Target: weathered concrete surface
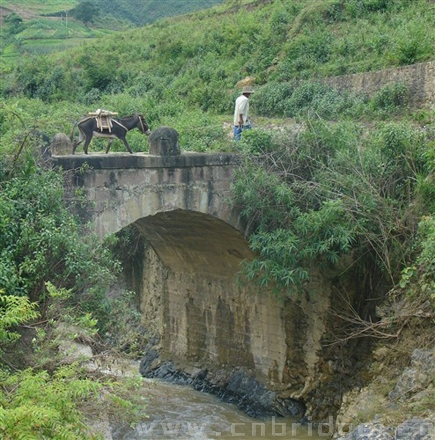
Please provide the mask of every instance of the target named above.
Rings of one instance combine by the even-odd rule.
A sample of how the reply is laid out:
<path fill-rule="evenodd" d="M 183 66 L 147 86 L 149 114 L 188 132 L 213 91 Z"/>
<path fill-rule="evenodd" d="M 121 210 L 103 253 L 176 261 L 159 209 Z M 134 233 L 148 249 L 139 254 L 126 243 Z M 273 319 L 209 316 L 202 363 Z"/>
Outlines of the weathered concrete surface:
<path fill-rule="evenodd" d="M 233 169 L 237 164 L 238 159 L 236 155 L 226 154 L 203 154 L 187 153 L 177 156 L 156 156 L 141 154 L 127 154 L 122 153 L 106 155 L 102 154 L 59 156 L 53 156 L 54 163 L 70 171 L 66 181 L 66 197 L 73 202 L 76 198 L 76 189 L 84 191 L 88 204 L 81 214 L 88 220 L 94 221 L 97 234 L 102 238 L 108 234 L 116 232 L 140 219 L 160 213 L 179 209 L 207 214 L 222 220 L 241 230 L 243 229 L 238 213 L 228 202 Z"/>
<path fill-rule="evenodd" d="M 67 155 L 53 155 L 53 161 L 56 165 L 61 166 L 66 170 L 77 170 L 86 163 L 90 170 L 103 169 L 103 170 L 114 169 L 120 170 L 129 169 L 154 168 L 180 168 L 193 167 L 216 166 L 235 166 L 238 162 L 238 155 L 229 153 L 188 153 L 186 152 L 181 155 L 165 157 L 158 155 L 151 155 L 143 153 L 136 153 L 132 154 L 124 153 L 109 153 L 111 154 L 98 153 Z"/>
<path fill-rule="evenodd" d="M 67 155 L 71 154 L 73 147 L 71 142 L 69 138 L 63 133 L 57 133 L 53 138 L 52 142 L 50 146 L 51 152 L 51 154 L 58 155 Z"/>
<path fill-rule="evenodd" d="M 151 245 L 143 255 L 143 273 L 141 287 L 141 309 L 144 326 L 150 329 L 153 335 L 158 335 L 158 345 L 152 348 L 160 351 L 161 357 L 150 369 L 162 367 L 162 363 L 171 360 L 176 366 L 194 377 L 201 370 L 208 369 L 207 379 L 211 384 L 221 383 L 224 388 L 237 367 L 275 392 L 279 399 L 296 399 L 307 403 L 308 409 L 314 417 L 318 411 L 305 398 L 314 387 L 319 386 L 325 362 L 322 358 L 321 340 L 327 329 L 327 323 L 331 286 L 320 278 L 314 278 L 307 288 L 311 296 L 280 300 L 265 289 L 238 282 L 237 275 L 242 259 L 252 256 L 246 242 L 228 225 L 207 223 L 202 215 L 186 216 L 185 222 L 179 222 L 180 228 L 167 236 L 163 231 L 163 225 L 168 232 L 172 223 L 165 212 L 150 219 L 141 219 L 137 225 L 150 240 Z M 176 236 L 182 240 L 172 249 Z M 188 223 L 195 236 L 187 232 Z M 215 258 L 209 255 L 216 250 Z M 155 241 L 155 234 L 161 237 Z"/>

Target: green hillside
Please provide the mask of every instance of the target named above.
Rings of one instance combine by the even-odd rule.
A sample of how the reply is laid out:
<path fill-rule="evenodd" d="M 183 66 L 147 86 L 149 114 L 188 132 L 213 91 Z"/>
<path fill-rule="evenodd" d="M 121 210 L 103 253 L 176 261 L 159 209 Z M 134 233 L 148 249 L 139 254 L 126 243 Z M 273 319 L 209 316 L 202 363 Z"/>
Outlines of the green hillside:
<path fill-rule="evenodd" d="M 140 0 L 120 0 L 116 1 L 110 0 L 94 0 L 93 2 L 101 11 L 110 16 L 121 18 L 134 24 L 140 26 L 151 23 L 159 19 L 187 14 L 199 10 L 209 8 L 224 2 L 222 0 L 167 0 L 163 1 L 159 0 L 150 0 L 146 1 Z"/>
<path fill-rule="evenodd" d="M 76 117 L 91 106 L 115 107 L 122 112 L 130 112 L 139 108 L 148 114 L 152 124 L 175 123 L 182 129 L 192 123 L 198 128 L 211 119 L 204 112 L 227 115 L 231 112 L 236 83 L 249 76 L 255 78 L 256 86 L 266 86 L 253 97 L 258 116 L 277 117 L 295 117 L 299 110 L 289 102 L 296 81 L 381 69 L 430 60 L 434 58 L 434 7 L 423 0 L 411 2 L 405 0 L 373 1 L 280 1 L 266 2 L 246 0 L 236 2 L 228 0 L 223 5 L 189 16 L 95 39 L 73 50 L 39 58 L 36 64 L 29 58 L 21 58 L 13 69 L 7 66 L 6 57 L 2 58 L 4 80 L 1 85 L 1 92 L 6 99 L 21 96 L 40 99 L 44 102 L 71 102 L 79 108 L 71 113 Z M 211 141 L 203 129 L 196 129 L 184 143 L 190 149 L 197 143 L 209 145 Z M 86 28 L 94 37 L 102 30 Z M 26 44 L 38 44 L 38 39 Z M 213 139 L 216 130 L 211 130 Z"/>
<path fill-rule="evenodd" d="M 43 283 L 52 276 L 60 288 L 74 289 L 87 313 L 101 313 L 97 327 L 102 335 L 111 323 L 110 306 L 102 302 L 106 287 L 87 277 L 100 263 L 102 273 L 112 273 L 110 253 L 89 243 L 77 250 L 79 233 L 66 237 L 64 229 L 80 230 L 61 207 L 62 179 L 43 170 L 35 159 L 42 138 L 52 139 L 57 132 L 69 134 L 76 120 L 99 107 L 127 115 L 142 112 L 153 130 L 166 125 L 179 131 L 181 151 L 227 151 L 239 153 L 243 161 L 234 181 L 233 200 L 250 226 L 249 244 L 259 258 L 244 264 L 242 277 L 273 288 L 279 298 L 311 294 L 305 289 L 315 267 L 335 282 L 333 295 L 343 307 L 333 318 L 338 334 L 325 334 L 325 348 L 331 359 L 344 359 L 338 375 L 303 398 L 313 399 L 313 405 L 334 401 L 332 412 L 337 411 L 341 399 L 323 395 L 335 389 L 345 392 L 346 384 L 369 383 L 377 374 L 367 366 L 367 350 L 359 350 L 360 335 L 367 336 L 365 348 L 383 337 L 397 341 L 418 326 L 418 338 L 395 348 L 405 364 L 411 348 L 433 339 L 435 312 L 435 173 L 435 119 L 431 107 L 412 108 L 408 85 L 396 80 L 372 94 L 335 90 L 318 80 L 331 76 L 368 72 L 435 60 L 435 3 L 424 0 L 226 0 L 222 4 L 190 14 L 159 20 L 139 28 L 135 26 L 122 31 L 68 20 L 68 38 L 61 38 L 67 27 L 61 16 L 51 38 L 62 48 L 44 56 L 42 45 L 37 53 L 8 60 L 8 52 L 24 54 L 23 46 L 37 45 L 37 29 L 48 25 L 40 16 L 34 23 L 29 16 L 23 24 L 26 29 L 3 27 L 9 39 L 0 59 L 0 148 L 1 152 L 0 195 L 0 288 L 9 295 L 26 296 L 42 303 L 48 299 Z M 248 82 L 256 89 L 249 102 L 254 129 L 244 132 L 240 142 L 232 142 L 233 105 L 240 92 L 240 81 Z M 136 130 L 127 135 L 134 152 L 147 152 L 147 140 Z M 395 417 L 421 416 L 423 410 L 398 402 Z M 53 13 L 69 2 L 22 2 L 29 10 L 43 3 Z M 121 2 L 122 19 L 131 26 L 135 3 Z M 375 327 L 380 320 L 378 305 L 392 300 L 395 307 L 385 307 L 388 327 Z M 384 391 L 400 367 L 388 368 L 396 361 L 390 358 L 383 376 Z M 426 411 L 435 412 L 433 389 L 428 389 Z M 89 151 L 102 151 L 104 143 L 93 140 Z M 156 3 L 135 4 L 147 17 L 153 14 L 144 8 Z M 124 151 L 122 143 L 114 142 L 111 152 Z M 67 48 L 74 34 L 76 46 Z M 27 37 L 22 43 L 16 37 L 21 34 Z"/>
<path fill-rule="evenodd" d="M 150 23 L 167 17 L 183 15 L 197 10 L 209 8 L 222 2 L 224 0 L 180 0 L 150 1 L 126 0 L 95 0 L 91 2 L 74 0 L 52 1 L 47 2 L 39 0 L 23 1 L 4 1 L 0 7 L 0 21 L 2 25 L 2 31 L 0 35 L 0 50 L 4 59 L 15 59 L 20 53 L 40 55 L 66 49 L 79 44 L 86 39 L 101 37 L 113 32 L 120 31 Z M 89 21 L 83 21 L 88 16 Z"/>
<path fill-rule="evenodd" d="M 163 1 L 157 0 L 93 0 L 92 3 L 99 11 L 100 17 L 105 17 L 112 16 L 118 19 L 128 21 L 136 25 L 143 25 L 157 20 L 162 18 L 176 16 L 211 7 L 223 2 L 223 0 L 167 0 Z M 22 15 L 24 19 L 50 15 L 55 16 L 70 11 L 86 0 L 53 0 L 49 1 L 37 0 L 31 0 L 27 1 L 19 0 L 3 0 L 1 7 Z"/>

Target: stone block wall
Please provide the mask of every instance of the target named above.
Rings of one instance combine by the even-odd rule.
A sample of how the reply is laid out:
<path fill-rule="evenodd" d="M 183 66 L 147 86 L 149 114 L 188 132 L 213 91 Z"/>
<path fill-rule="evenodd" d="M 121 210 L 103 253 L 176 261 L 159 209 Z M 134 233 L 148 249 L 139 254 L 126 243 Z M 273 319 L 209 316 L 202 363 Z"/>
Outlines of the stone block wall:
<path fill-rule="evenodd" d="M 427 62 L 404 66 L 397 68 L 391 68 L 379 71 L 369 72 L 331 77 L 322 79 L 322 82 L 331 86 L 339 90 L 345 90 L 364 93 L 370 96 L 388 84 L 398 82 L 402 82 L 406 84 L 410 93 L 410 106 L 417 107 L 433 108 L 435 101 L 435 62 Z"/>

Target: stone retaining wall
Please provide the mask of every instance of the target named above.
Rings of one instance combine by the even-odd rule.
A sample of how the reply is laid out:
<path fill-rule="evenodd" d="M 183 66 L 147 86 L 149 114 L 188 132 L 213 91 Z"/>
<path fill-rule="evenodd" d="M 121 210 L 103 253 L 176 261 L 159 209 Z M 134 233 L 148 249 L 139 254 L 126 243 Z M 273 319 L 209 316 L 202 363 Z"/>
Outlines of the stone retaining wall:
<path fill-rule="evenodd" d="M 391 68 L 379 71 L 361 73 L 325 78 L 321 81 L 339 90 L 347 90 L 372 95 L 383 87 L 391 83 L 402 82 L 407 85 L 410 95 L 410 104 L 414 107 L 418 107 L 433 108 L 435 97 L 435 62 L 428 62 L 394 68 Z"/>

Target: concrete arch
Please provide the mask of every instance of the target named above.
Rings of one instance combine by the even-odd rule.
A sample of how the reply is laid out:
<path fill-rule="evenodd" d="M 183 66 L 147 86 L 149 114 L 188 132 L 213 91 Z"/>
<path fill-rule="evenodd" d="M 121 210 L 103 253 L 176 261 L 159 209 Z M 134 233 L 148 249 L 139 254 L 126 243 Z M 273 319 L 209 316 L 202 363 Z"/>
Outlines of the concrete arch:
<path fill-rule="evenodd" d="M 162 213 L 180 210 L 201 213 L 225 222 L 243 233 L 244 227 L 238 211 L 231 204 L 229 200 L 234 168 L 237 164 L 237 156 L 229 154 L 185 154 L 179 156 L 165 157 L 137 154 L 58 156 L 54 159 L 57 164 L 70 171 L 66 184 L 67 196 L 73 199 L 78 188 L 85 196 L 88 204 L 81 212 L 82 217 L 94 222 L 97 235 L 102 238 L 142 219 Z"/>
<path fill-rule="evenodd" d="M 236 229 L 227 223 L 210 215 L 197 212 L 177 209 L 138 219 L 134 224 L 141 232 L 152 247 L 165 266 L 176 272 L 198 274 L 202 277 L 208 276 L 232 278 L 240 269 L 241 260 L 251 259 L 252 255 L 245 237 Z"/>

